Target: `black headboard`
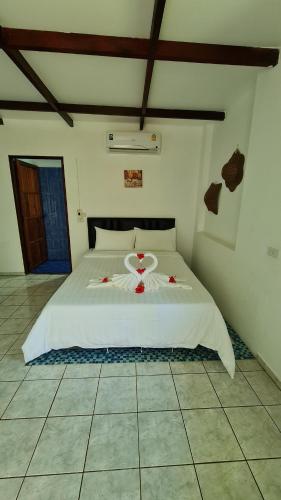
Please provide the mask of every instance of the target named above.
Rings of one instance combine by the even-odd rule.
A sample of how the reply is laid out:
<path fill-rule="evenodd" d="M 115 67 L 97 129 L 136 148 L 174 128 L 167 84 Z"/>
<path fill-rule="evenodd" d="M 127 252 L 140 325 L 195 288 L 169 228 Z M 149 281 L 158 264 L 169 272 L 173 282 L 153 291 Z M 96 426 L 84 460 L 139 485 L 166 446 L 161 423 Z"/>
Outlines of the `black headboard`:
<path fill-rule="evenodd" d="M 103 229 L 119 231 L 130 230 L 136 227 L 143 229 L 152 230 L 160 230 L 171 229 L 175 227 L 175 218 L 129 218 L 107 217 L 87 217 L 88 228 L 89 248 L 94 248 L 95 246 L 96 237 L 95 226 Z"/>

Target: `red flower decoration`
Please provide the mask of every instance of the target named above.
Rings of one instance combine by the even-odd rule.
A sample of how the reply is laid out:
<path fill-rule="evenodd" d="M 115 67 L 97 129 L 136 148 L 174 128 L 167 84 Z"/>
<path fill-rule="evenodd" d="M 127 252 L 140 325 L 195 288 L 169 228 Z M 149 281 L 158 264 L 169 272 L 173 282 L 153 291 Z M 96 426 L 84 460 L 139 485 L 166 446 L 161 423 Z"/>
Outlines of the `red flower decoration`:
<path fill-rule="evenodd" d="M 137 256 L 139 260 L 142 260 L 144 257 L 144 253 L 137 253 Z"/>
<path fill-rule="evenodd" d="M 145 288 L 143 282 L 140 282 L 136 288 L 135 289 L 135 293 L 138 293 L 139 294 L 144 292 Z"/>
<path fill-rule="evenodd" d="M 139 274 L 143 274 L 145 270 L 145 268 L 138 268 L 137 271 Z"/>
<path fill-rule="evenodd" d="M 105 283 L 109 282 L 109 278 L 107 277 L 105 277 L 101 279 L 102 284 L 103 283 Z"/>
<path fill-rule="evenodd" d="M 169 276 L 169 283 L 176 283 L 176 281 L 175 276 Z"/>

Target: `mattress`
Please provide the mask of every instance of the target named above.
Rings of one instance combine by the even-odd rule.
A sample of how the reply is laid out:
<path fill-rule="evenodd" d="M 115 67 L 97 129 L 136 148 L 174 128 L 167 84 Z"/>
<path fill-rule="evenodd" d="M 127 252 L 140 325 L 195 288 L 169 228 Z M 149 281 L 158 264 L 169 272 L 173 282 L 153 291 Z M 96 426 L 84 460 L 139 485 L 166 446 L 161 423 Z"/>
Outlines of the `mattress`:
<path fill-rule="evenodd" d="M 80 264 L 66 280 L 45 306 L 33 327 L 22 348 L 26 362 L 52 350 L 78 346 L 83 348 L 132 347 L 182 348 L 194 348 L 199 344 L 217 351 L 227 371 L 233 377 L 235 369 L 235 361 L 231 341 L 225 323 L 219 310 L 211 296 L 188 267 L 178 252 L 155 252 L 159 262 L 157 272 L 176 276 L 178 280 L 183 280 L 193 288 L 189 290 L 178 288 L 162 288 L 155 292 L 137 294 L 111 287 L 105 288 L 87 288 L 90 279 L 108 276 L 127 272 L 124 265 L 124 257 L 127 252 L 99 251 L 91 250 L 83 257 Z M 146 267 L 145 259 L 142 265 Z"/>

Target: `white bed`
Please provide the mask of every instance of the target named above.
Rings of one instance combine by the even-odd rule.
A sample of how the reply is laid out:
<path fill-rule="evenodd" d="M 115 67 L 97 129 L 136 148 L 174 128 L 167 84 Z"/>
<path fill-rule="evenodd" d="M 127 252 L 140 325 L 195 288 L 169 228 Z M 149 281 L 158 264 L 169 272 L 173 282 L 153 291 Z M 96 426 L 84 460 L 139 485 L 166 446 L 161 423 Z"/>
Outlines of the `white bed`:
<path fill-rule="evenodd" d="M 90 279 L 114 274 L 127 272 L 123 263 L 125 251 L 99 251 L 91 250 L 83 257 L 80 264 L 48 302 L 33 327 L 23 347 L 24 357 L 27 362 L 53 349 L 69 348 L 75 346 L 86 348 L 124 347 L 194 348 L 199 344 L 217 351 L 227 371 L 233 377 L 235 369 L 235 361 L 231 341 L 221 314 L 210 295 L 187 266 L 178 252 L 155 252 L 159 262 L 157 272 L 174 275 L 179 279 L 183 279 L 191 286 L 192 290 L 162 288 L 156 292 L 144 293 L 140 295 L 114 288 L 87 288 Z"/>

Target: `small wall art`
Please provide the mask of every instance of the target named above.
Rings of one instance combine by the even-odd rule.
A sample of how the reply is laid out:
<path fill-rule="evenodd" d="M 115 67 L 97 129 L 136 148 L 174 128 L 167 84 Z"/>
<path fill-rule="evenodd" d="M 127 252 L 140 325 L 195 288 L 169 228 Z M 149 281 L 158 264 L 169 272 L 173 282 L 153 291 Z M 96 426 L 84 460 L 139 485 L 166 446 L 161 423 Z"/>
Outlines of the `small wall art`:
<path fill-rule="evenodd" d="M 141 170 L 124 170 L 124 186 L 127 188 L 139 188 L 143 187 L 143 171 Z"/>
<path fill-rule="evenodd" d="M 217 215 L 218 213 L 218 209 L 219 197 L 222 186 L 222 183 L 214 184 L 216 183 L 211 183 L 208 189 L 205 194 L 204 199 L 207 209 Z"/>
<path fill-rule="evenodd" d="M 241 182 L 243 178 L 245 157 L 237 148 L 236 150 L 232 155 L 228 162 L 223 166 L 222 171 L 222 176 L 225 181 L 226 186 L 232 193 L 236 188 Z"/>

